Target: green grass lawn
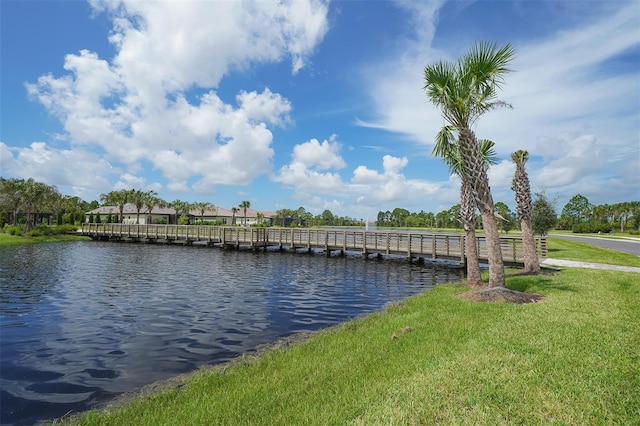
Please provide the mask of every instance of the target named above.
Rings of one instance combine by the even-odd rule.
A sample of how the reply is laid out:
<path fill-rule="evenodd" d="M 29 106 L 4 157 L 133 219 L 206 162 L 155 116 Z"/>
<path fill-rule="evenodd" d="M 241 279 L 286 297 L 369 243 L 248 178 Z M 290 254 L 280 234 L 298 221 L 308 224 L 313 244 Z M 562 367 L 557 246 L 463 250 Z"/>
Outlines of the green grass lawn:
<path fill-rule="evenodd" d="M 29 236 L 17 236 L 0 233 L 0 246 L 27 244 L 42 243 L 52 242 L 69 241 L 89 240 L 92 238 L 79 235 L 51 235 L 31 237 Z"/>
<path fill-rule="evenodd" d="M 455 296 L 466 289 L 458 284 L 443 285 L 377 313 L 319 332 L 308 340 L 283 349 L 275 349 L 262 356 L 246 356 L 231 364 L 199 370 L 168 390 L 138 396 L 128 403 L 66 420 L 82 425 L 328 425 L 401 425 L 424 424 L 493 425 L 532 424 L 547 425 L 638 424 L 640 412 L 640 274 L 568 268 L 553 275 L 508 277 L 508 288 L 544 294 L 544 301 L 526 305 L 469 302 Z M 552 244 L 553 248 L 576 260 L 587 259 L 593 254 L 581 245 L 571 247 Z"/>

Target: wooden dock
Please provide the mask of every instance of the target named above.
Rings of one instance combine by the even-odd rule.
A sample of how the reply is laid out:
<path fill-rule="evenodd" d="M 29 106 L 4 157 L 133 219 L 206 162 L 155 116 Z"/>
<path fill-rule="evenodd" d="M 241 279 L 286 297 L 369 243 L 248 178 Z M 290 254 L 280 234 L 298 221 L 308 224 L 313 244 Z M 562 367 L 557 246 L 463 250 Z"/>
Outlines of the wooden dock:
<path fill-rule="evenodd" d="M 381 256 L 388 255 L 403 256 L 410 260 L 441 259 L 457 261 L 461 264 L 465 263 L 465 238 L 463 234 L 436 233 L 346 229 L 312 229 L 304 228 L 207 226 L 203 225 L 168 225 L 102 224 L 86 223 L 82 225 L 81 233 L 96 240 L 104 240 L 191 245 L 196 244 L 221 247 L 227 249 L 265 250 L 271 247 L 286 250 L 322 251 L 328 256 L 335 252 L 342 254 L 349 252 L 362 253 L 366 259 L 371 255 Z M 523 265 L 523 248 L 521 236 L 500 236 L 504 264 Z M 536 237 L 536 243 L 539 259 L 547 258 L 547 246 L 546 237 Z M 487 250 L 484 236 L 477 236 L 476 241 L 480 260 L 487 260 Z"/>

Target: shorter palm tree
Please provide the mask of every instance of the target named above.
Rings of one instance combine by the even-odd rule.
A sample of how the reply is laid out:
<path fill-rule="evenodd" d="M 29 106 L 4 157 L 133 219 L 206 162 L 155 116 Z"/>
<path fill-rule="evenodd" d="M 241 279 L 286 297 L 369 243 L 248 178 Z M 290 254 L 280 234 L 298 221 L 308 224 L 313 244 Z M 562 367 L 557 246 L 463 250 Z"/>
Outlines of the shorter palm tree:
<path fill-rule="evenodd" d="M 516 170 L 512 182 L 511 189 L 515 192 L 515 196 L 517 207 L 517 211 L 521 226 L 524 256 L 524 268 L 526 272 L 535 274 L 540 273 L 541 269 L 539 264 L 539 260 L 537 255 L 536 246 L 531 220 L 532 206 L 532 200 L 528 175 L 525 168 L 525 164 L 528 159 L 528 152 L 525 150 L 519 150 L 512 153 L 511 157 L 516 166 Z"/>
<path fill-rule="evenodd" d="M 200 224 L 204 224 L 204 214 L 205 212 L 213 207 L 211 203 L 205 202 L 197 202 L 193 204 L 193 208 L 197 210 L 200 214 L 201 220 Z"/>
<path fill-rule="evenodd" d="M 232 221 L 231 225 L 235 225 L 235 216 L 238 211 L 239 211 L 239 208 L 235 207 L 233 207 L 231 208 L 232 214 Z"/>
<path fill-rule="evenodd" d="M 244 213 L 244 226 L 248 225 L 247 224 L 247 209 L 250 208 L 251 203 L 247 200 L 245 200 L 241 202 L 239 207 L 243 209 Z"/>

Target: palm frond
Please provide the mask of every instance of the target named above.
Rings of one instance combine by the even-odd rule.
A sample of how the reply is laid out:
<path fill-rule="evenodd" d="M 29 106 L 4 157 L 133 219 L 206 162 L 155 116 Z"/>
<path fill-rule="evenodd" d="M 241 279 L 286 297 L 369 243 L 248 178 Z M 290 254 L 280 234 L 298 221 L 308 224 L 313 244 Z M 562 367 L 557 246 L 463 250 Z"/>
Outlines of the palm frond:
<path fill-rule="evenodd" d="M 495 144 L 493 141 L 486 139 L 479 140 L 480 151 L 484 162 L 486 166 L 497 164 L 499 160 L 497 153 L 494 148 Z"/>
<path fill-rule="evenodd" d="M 451 173 L 461 176 L 463 168 L 462 163 L 462 159 L 459 152 L 459 148 L 457 142 L 457 138 L 454 137 L 455 128 L 452 126 L 444 126 L 438 133 L 436 136 L 435 143 L 432 153 L 433 156 L 441 158 L 449 167 Z"/>
<path fill-rule="evenodd" d="M 518 165 L 524 166 L 528 159 L 528 151 L 524 150 L 520 150 L 513 152 L 511 155 L 512 161 Z"/>

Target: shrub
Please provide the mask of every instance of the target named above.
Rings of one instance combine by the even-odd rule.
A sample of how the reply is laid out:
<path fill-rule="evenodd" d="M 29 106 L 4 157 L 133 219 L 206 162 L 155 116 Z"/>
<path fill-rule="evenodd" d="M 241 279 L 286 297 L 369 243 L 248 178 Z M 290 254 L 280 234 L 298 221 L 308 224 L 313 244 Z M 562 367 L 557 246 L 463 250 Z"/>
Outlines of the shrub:
<path fill-rule="evenodd" d="M 571 229 L 573 233 L 610 233 L 612 229 L 611 225 L 607 223 L 593 223 L 590 222 L 586 223 L 577 223 L 573 225 Z"/>
<path fill-rule="evenodd" d="M 24 233 L 24 229 L 22 226 L 18 225 L 12 225 L 8 226 L 4 226 L 6 227 L 4 229 L 7 234 L 12 235 L 21 235 Z"/>
<path fill-rule="evenodd" d="M 178 221 L 178 225 L 188 225 L 189 223 L 189 218 L 187 215 L 183 214 L 179 217 Z"/>
<path fill-rule="evenodd" d="M 57 233 L 64 233 L 73 232 L 77 231 L 79 227 L 76 225 L 66 224 L 62 226 L 57 228 Z"/>

